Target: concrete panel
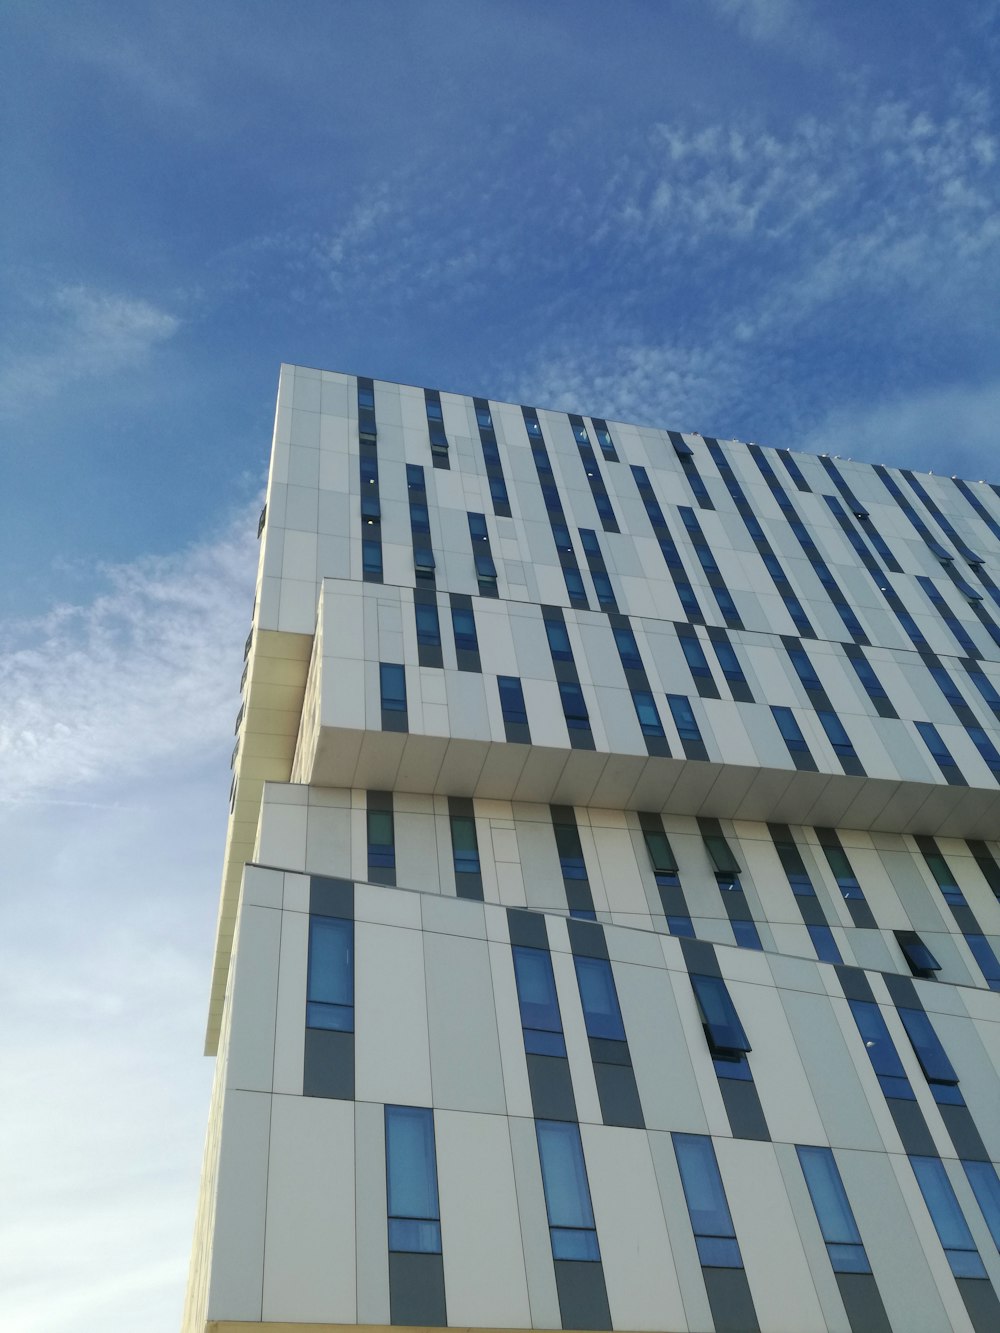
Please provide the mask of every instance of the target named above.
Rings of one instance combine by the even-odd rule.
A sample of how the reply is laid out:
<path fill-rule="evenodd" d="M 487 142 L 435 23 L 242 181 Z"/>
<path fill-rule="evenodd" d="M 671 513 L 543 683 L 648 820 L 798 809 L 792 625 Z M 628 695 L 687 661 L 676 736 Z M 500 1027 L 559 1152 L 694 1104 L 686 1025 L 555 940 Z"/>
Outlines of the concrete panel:
<path fill-rule="evenodd" d="M 441 1205 L 442 1240 L 449 1319 L 452 1324 L 512 1328 L 532 1326 L 510 1138 L 506 1119 L 496 1116 L 435 1111 L 438 1180 Z"/>
<path fill-rule="evenodd" d="M 690 1054 L 668 974 L 662 969 L 616 963 L 614 973 L 635 1076 L 647 1128 L 705 1133 L 708 1127 Z"/>
<path fill-rule="evenodd" d="M 503 1113 L 506 1108 L 487 944 L 480 940 L 428 933 L 424 939 L 433 1100 L 436 1107 Z"/>
<path fill-rule="evenodd" d="M 356 1033 L 356 1095 L 358 1099 L 427 1107 L 432 1102 L 422 939 L 420 932 L 358 921 L 355 928 Z"/>
<path fill-rule="evenodd" d="M 273 1075 L 279 951 L 282 912 L 273 909 L 245 905 L 241 910 L 235 949 L 236 964 L 231 1004 L 231 1023 L 227 1067 L 227 1087 L 270 1092 Z"/>
<path fill-rule="evenodd" d="M 263 1291 L 263 1320 L 296 1322 L 317 1321 L 352 1323 L 357 1319 L 355 1249 L 354 1170 L 354 1108 L 352 1104 L 278 1095 L 272 1109 L 268 1171 L 267 1220 Z"/>
<path fill-rule="evenodd" d="M 265 1217 L 271 1096 L 265 1093 L 231 1090 L 225 1094 L 207 1308 L 207 1318 L 258 1321 L 262 1318 Z"/>

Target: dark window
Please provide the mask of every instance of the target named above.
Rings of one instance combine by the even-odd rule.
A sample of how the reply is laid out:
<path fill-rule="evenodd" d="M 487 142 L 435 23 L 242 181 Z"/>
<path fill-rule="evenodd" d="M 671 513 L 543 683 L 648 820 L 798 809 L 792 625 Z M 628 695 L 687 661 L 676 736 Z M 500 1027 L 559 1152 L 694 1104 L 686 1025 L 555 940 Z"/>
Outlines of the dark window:
<path fill-rule="evenodd" d="M 843 850 L 836 847 L 824 846 L 823 850 L 829 865 L 844 899 L 863 899 L 863 894 L 859 883 Z"/>
<path fill-rule="evenodd" d="M 816 714 L 835 752 L 841 756 L 855 756 L 855 751 L 853 745 L 844 727 L 836 713 L 828 710 L 817 710 Z"/>
<path fill-rule="evenodd" d="M 667 701 L 676 727 L 681 740 L 698 742 L 702 741 L 700 730 L 697 724 L 693 710 L 688 699 L 683 696 L 667 695 Z"/>
<path fill-rule="evenodd" d="M 725 983 L 721 977 L 692 973 L 690 979 L 701 1017 L 707 1041 L 713 1055 L 730 1058 L 748 1052 L 751 1048 Z"/>
<path fill-rule="evenodd" d="M 625 1034 L 610 961 L 606 959 L 574 955 L 574 961 L 588 1036 L 593 1038 L 620 1041 L 625 1041 Z"/>
<path fill-rule="evenodd" d="M 962 1164 L 995 1244 L 1000 1250 L 1000 1183 L 995 1166 L 991 1162 L 981 1161 L 963 1161 Z"/>
<path fill-rule="evenodd" d="M 514 946 L 512 951 L 525 1049 L 527 1053 L 555 1056 L 566 1056 L 566 1048 L 550 956 L 546 950 L 522 946 Z"/>
<path fill-rule="evenodd" d="M 713 680 L 711 669 L 701 644 L 696 638 L 681 636 L 679 640 L 686 661 L 693 676 Z"/>
<path fill-rule="evenodd" d="M 822 685 L 805 650 L 801 648 L 789 648 L 788 654 L 800 681 L 807 690 L 822 690 Z"/>
<path fill-rule="evenodd" d="M 892 1041 L 878 1005 L 872 1001 L 850 999 L 849 1004 L 872 1065 L 885 1095 L 908 1100 L 914 1100 L 914 1095 L 901 1061 Z"/>
<path fill-rule="evenodd" d="M 615 626 L 612 631 L 624 668 L 632 670 L 643 670 L 643 665 L 633 631 L 627 626 Z"/>
<path fill-rule="evenodd" d="M 653 831 L 644 831 L 643 836 L 653 870 L 658 874 L 676 875 L 678 868 L 675 855 L 665 833 Z"/>
<path fill-rule="evenodd" d="M 441 1253 L 440 1215 L 437 1183 L 434 1126 L 432 1109 L 385 1105 L 385 1122 L 388 1229 L 388 1243 L 390 1252 Z"/>
<path fill-rule="evenodd" d="M 438 612 L 436 605 L 426 603 L 415 603 L 415 615 L 418 645 L 440 647 L 441 639 Z M 404 681 L 403 700 L 403 706 L 405 709 L 405 683 Z"/>
<path fill-rule="evenodd" d="M 381 709 L 386 712 L 407 712 L 405 675 L 404 668 L 401 664 L 380 663 L 380 675 Z"/>
<path fill-rule="evenodd" d="M 589 716 L 580 685 L 572 682 L 560 682 L 558 686 L 565 719 L 569 730 L 590 730 Z"/>
<path fill-rule="evenodd" d="M 526 725 L 528 721 L 526 711 L 521 683 L 518 678 L 502 676 L 497 676 L 497 682 L 502 712 L 505 722 L 518 725 Z"/>
<path fill-rule="evenodd" d="M 808 746 L 791 709 L 787 707 L 772 706 L 771 710 L 780 732 L 788 750 L 793 757 L 798 756 L 812 758 Z"/>
<path fill-rule="evenodd" d="M 911 1156 L 910 1161 L 920 1189 L 954 1275 L 961 1278 L 987 1278 L 986 1271 L 960 1207 L 942 1161 L 937 1157 Z"/>
<path fill-rule="evenodd" d="M 476 631 L 474 614 L 471 608 L 453 607 L 451 613 L 456 650 L 478 652 L 478 641 Z"/>
<path fill-rule="evenodd" d="M 898 1013 L 922 1070 L 938 1102 L 964 1104 L 958 1089 L 959 1079 L 927 1014 L 923 1009 L 900 1007 Z"/>
<path fill-rule="evenodd" d="M 914 976 L 923 977 L 931 977 L 941 969 L 940 964 L 928 948 L 916 933 L 908 931 L 896 931 L 896 938 L 908 967 Z"/>
<path fill-rule="evenodd" d="M 818 960 L 836 964 L 842 963 L 842 957 L 830 927 L 823 924 L 814 924 L 806 926 Z"/>
<path fill-rule="evenodd" d="M 763 946 L 756 926 L 753 920 L 733 918 L 730 922 L 736 942 L 739 947 L 761 950 Z"/>
<path fill-rule="evenodd" d="M 536 1131 L 553 1257 L 560 1260 L 600 1261 L 600 1253 L 591 1202 L 579 1126 L 570 1122 L 537 1120 Z"/>
<path fill-rule="evenodd" d="M 871 1268 L 832 1152 L 829 1148 L 798 1146 L 796 1150 L 834 1271 L 845 1273 L 871 1273 Z"/>
<path fill-rule="evenodd" d="M 743 1268 L 743 1263 L 712 1142 L 708 1136 L 674 1133 L 672 1139 L 700 1262 L 703 1267 Z"/>
<path fill-rule="evenodd" d="M 665 734 L 660 719 L 652 694 L 648 691 L 632 690 L 632 698 L 643 735 L 649 737 L 664 738 Z"/>
<path fill-rule="evenodd" d="M 553 828 L 563 879 L 584 881 L 588 879 L 579 833 L 575 824 L 554 821 Z"/>
<path fill-rule="evenodd" d="M 545 619 L 544 624 L 551 655 L 554 661 L 573 661 L 573 656 L 569 636 L 563 621 L 554 619 Z"/>
<path fill-rule="evenodd" d="M 451 815 L 450 821 L 454 866 L 456 873 L 478 874 L 481 870 L 475 820 L 472 816 Z"/>
<path fill-rule="evenodd" d="M 368 808 L 367 815 L 368 865 L 370 870 L 374 868 L 387 869 L 395 869 L 394 819 L 392 811 Z"/>
<path fill-rule="evenodd" d="M 309 922 L 308 970 L 306 1026 L 350 1032 L 354 1030 L 354 922 L 346 919 L 314 915 Z"/>

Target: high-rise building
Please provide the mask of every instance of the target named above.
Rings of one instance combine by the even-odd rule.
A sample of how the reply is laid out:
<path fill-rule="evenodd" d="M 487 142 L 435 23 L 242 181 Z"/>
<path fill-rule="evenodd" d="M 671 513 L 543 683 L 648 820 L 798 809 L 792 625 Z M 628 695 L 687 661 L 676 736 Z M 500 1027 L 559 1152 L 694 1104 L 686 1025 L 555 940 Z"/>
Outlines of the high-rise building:
<path fill-rule="evenodd" d="M 499 1329 L 922 1333 L 1000 1329 L 1000 821 L 1000 488 L 307 369 L 282 368 L 253 619 L 246 654 L 208 1036 L 217 1065 L 185 1323 L 186 1333 L 403 1325 Z"/>

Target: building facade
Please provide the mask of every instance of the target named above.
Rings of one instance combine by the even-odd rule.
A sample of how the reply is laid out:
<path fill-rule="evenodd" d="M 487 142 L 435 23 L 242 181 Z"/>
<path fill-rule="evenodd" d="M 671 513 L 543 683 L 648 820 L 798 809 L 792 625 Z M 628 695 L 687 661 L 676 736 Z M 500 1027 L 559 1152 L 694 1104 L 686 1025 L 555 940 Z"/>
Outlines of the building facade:
<path fill-rule="evenodd" d="M 287 366 L 281 375 L 252 627 L 246 657 L 206 1049 L 217 1061 L 184 1333 L 352 1326 L 657 1330 L 668 1333 L 911 1333 L 1000 1329 L 1000 585 L 1000 488 Z"/>

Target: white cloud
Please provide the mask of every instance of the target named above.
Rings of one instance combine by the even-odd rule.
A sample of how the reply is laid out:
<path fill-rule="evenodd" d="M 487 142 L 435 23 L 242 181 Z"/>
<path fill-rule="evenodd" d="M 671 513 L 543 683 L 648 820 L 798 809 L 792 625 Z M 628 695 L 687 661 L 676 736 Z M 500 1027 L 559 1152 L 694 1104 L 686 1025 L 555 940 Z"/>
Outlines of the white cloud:
<path fill-rule="evenodd" d="M 42 619 L 9 626 L 0 659 L 0 801 L 21 803 L 39 799 L 90 799 L 80 785 L 112 775 L 140 771 L 149 764 L 205 751 L 224 738 L 238 699 L 240 649 L 250 618 L 255 557 L 252 519 L 246 513 L 220 539 L 172 557 L 150 558 L 106 570 L 108 590 L 87 606 L 58 606 Z"/>
<path fill-rule="evenodd" d="M 10 347 L 0 362 L 0 411 L 12 413 L 29 411 L 38 398 L 54 396 L 69 382 L 108 377 L 140 363 L 153 349 L 173 337 L 180 327 L 180 318 L 141 299 L 114 294 L 79 285 L 59 286 L 35 305 L 34 329 L 20 336 L 31 344 L 27 349 Z"/>

